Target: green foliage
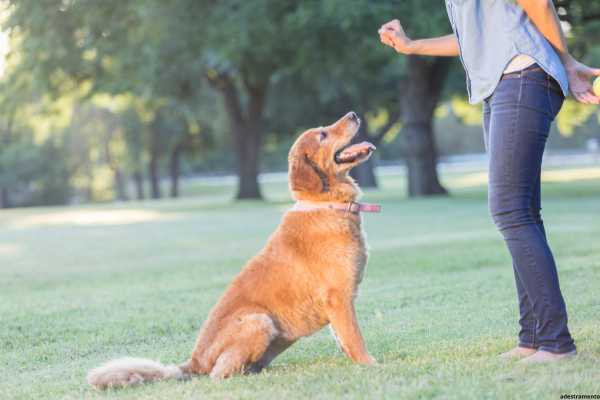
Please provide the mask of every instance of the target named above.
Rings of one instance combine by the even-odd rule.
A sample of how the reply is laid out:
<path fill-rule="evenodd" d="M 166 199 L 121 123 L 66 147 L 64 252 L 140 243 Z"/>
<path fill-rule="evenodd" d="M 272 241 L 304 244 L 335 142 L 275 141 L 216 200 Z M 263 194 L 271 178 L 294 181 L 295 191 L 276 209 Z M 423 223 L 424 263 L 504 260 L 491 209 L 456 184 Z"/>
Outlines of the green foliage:
<path fill-rule="evenodd" d="M 482 113 L 482 109 L 481 105 L 475 105 L 469 104 L 464 97 L 454 96 L 449 103 L 450 108 L 454 114 L 459 119 L 466 125 L 481 125 L 483 116 Z"/>
<path fill-rule="evenodd" d="M 559 16 L 567 25 L 569 29 L 569 46 L 570 50 L 576 57 L 580 58 L 589 63 L 594 63 L 600 66 L 600 59 L 591 55 L 598 50 L 600 39 L 600 3 L 595 1 L 581 0 L 554 0 Z"/>
<path fill-rule="evenodd" d="M 40 144 L 34 142 L 32 136 L 25 134 L 17 135 L 15 140 L 0 147 L 0 187 L 8 191 L 8 205 L 14 204 L 21 205 L 65 204 L 70 199 L 71 191 L 69 183 L 70 173 L 64 148 L 55 139 L 51 138 Z"/>
<path fill-rule="evenodd" d="M 565 136 L 568 137 L 573 135 L 578 127 L 582 126 L 585 122 L 589 120 L 592 115 L 596 114 L 600 115 L 597 110 L 597 106 L 588 104 L 582 104 L 572 99 L 567 99 L 563 104 L 562 108 L 556 119 L 558 128 L 560 133 Z"/>
<path fill-rule="evenodd" d="M 363 115 L 397 116 L 399 97 L 407 80 L 404 58 L 378 43 L 377 28 L 383 23 L 398 16 L 411 37 L 425 37 L 450 33 L 445 7 L 437 0 L 353 0 L 299 1 L 285 0 L 169 0 L 101 0 L 7 0 L 3 29 L 9 33 L 11 47 L 4 76 L 0 80 L 0 117 L 33 131 L 33 142 L 42 143 L 52 136 L 56 146 L 62 146 L 73 189 L 83 199 L 109 199 L 113 194 L 114 173 L 127 177 L 144 172 L 153 156 L 163 170 L 175 150 L 184 148 L 184 171 L 206 168 L 231 170 L 236 163 L 230 113 L 220 91 L 209 86 L 210 77 L 226 73 L 234 85 L 244 120 L 257 113 L 263 135 L 263 167 L 274 169 L 285 167 L 285 152 L 291 136 L 307 127 L 330 122 L 351 108 Z M 576 55 L 592 64 L 600 64 L 600 28 L 598 3 L 584 0 L 556 0 L 561 18 L 571 25 L 570 44 Z M 573 133 L 595 114 L 567 104 L 559 122 L 562 132 Z M 464 79 L 459 63 L 454 63 L 443 100 L 464 94 Z M 461 121 L 475 122 L 478 112 L 464 107 L 457 99 L 451 105 Z M 80 119 L 90 107 L 104 109 L 103 116 L 88 124 Z M 250 106 L 258 88 L 265 91 L 266 101 L 260 112 Z M 389 138 L 385 143 L 387 154 L 400 154 Z"/>

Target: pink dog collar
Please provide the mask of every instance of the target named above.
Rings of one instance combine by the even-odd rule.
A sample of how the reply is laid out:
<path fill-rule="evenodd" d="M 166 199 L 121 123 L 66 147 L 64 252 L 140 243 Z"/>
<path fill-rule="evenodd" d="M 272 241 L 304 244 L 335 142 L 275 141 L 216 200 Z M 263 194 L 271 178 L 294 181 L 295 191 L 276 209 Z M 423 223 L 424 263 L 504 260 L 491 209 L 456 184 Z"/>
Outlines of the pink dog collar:
<path fill-rule="evenodd" d="M 377 213 L 381 211 L 381 206 L 377 204 L 353 202 L 346 203 L 342 202 L 323 202 L 299 200 L 292 206 L 292 211 L 309 211 L 317 209 L 330 209 L 348 212 L 355 214 L 359 214 L 362 212 Z"/>

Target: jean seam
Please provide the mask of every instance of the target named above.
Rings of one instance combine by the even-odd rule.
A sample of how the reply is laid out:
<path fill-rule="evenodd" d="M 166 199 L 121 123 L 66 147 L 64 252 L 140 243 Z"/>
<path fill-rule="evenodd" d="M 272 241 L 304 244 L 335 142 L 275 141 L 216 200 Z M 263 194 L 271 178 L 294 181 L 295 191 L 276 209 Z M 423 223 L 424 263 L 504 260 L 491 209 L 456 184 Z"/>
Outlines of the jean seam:
<path fill-rule="evenodd" d="M 519 341 L 522 343 L 526 344 L 527 346 L 534 347 L 538 347 L 536 331 L 537 325 L 537 321 L 533 320 L 529 320 L 534 323 L 532 329 L 529 329 L 530 332 L 528 340 L 525 342 Z"/>
<path fill-rule="evenodd" d="M 537 344 L 537 320 L 538 319 L 534 320 L 534 325 L 532 330 L 531 328 L 531 341 L 533 346 L 536 346 Z M 532 306 L 531 305 L 533 311 L 533 304 Z"/>
<path fill-rule="evenodd" d="M 513 185 L 517 182 L 516 175 L 518 173 L 517 168 L 513 168 L 512 166 L 514 159 L 516 136 L 517 132 L 516 131 L 519 123 L 520 115 L 520 111 L 522 100 L 523 91 L 524 77 L 519 80 L 519 90 L 516 104 L 516 108 L 515 117 L 511 128 L 509 144 L 510 146 L 509 152 L 510 156 L 509 167 L 512 172 L 513 170 L 512 176 L 510 176 L 509 184 Z"/>
<path fill-rule="evenodd" d="M 523 79 L 519 79 L 519 89 L 516 102 L 515 109 L 515 116 L 512 122 L 511 127 L 506 139 L 507 148 L 498 150 L 496 151 L 506 151 L 510 158 L 504 168 L 503 174 L 504 180 L 508 185 L 513 185 L 516 180 L 514 175 L 518 172 L 516 168 L 512 168 L 512 164 L 514 160 L 516 130 L 518 125 L 522 95 Z"/>
<path fill-rule="evenodd" d="M 550 76 L 546 75 L 546 92 L 548 104 L 549 105 L 548 107 L 551 113 L 549 117 L 552 121 L 554 114 L 555 116 L 555 111 L 554 111 L 552 102 L 550 96 L 550 84 L 549 77 Z"/>
<path fill-rule="evenodd" d="M 538 290 L 543 288 L 542 280 L 530 247 L 526 242 L 523 242 L 523 246 L 526 254 L 529 266 L 533 269 L 536 277 L 536 283 Z M 537 343 L 537 321 L 539 321 L 539 316 L 536 315 L 532 304 L 532 310 L 536 323 L 532 331 L 533 343 Z M 542 294 L 542 298 L 545 304 L 549 305 L 546 295 L 545 291 L 541 290 Z M 528 290 L 525 288 L 526 292 Z"/>
<path fill-rule="evenodd" d="M 533 270 L 536 276 L 536 284 L 539 291 L 542 295 L 542 299 L 545 306 L 551 306 L 551 303 L 548 298 L 546 289 L 544 291 L 543 279 L 541 275 L 538 267 L 536 263 L 530 246 L 526 243 L 524 243 L 525 250 L 529 263 Z M 534 315 L 539 322 L 539 316 L 536 316 L 534 310 Z"/>

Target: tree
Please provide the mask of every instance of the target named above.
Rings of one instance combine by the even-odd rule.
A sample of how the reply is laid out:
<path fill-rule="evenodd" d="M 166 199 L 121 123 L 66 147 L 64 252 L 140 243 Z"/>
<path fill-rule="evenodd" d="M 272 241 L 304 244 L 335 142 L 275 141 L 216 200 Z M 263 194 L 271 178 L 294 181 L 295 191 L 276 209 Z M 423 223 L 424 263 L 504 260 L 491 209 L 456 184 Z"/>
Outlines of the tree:
<path fill-rule="evenodd" d="M 146 127 L 142 121 L 139 113 L 134 106 L 130 106 L 120 112 L 121 125 L 123 130 L 124 138 L 128 150 L 126 168 L 131 173 L 135 188 L 136 198 L 142 201 L 145 197 L 143 173 L 144 157 L 146 146 L 144 142 L 147 136 L 145 133 Z"/>
<path fill-rule="evenodd" d="M 293 43 L 298 43 L 295 26 L 288 23 L 289 17 L 304 6 L 300 3 L 293 1 L 258 0 L 250 2 L 244 2 L 237 0 L 225 0 L 214 4 L 208 17 L 213 22 L 209 28 L 206 60 L 209 67 L 206 75 L 209 82 L 222 96 L 224 105 L 227 112 L 237 158 L 237 168 L 239 181 L 237 199 L 261 198 L 258 178 L 260 154 L 265 128 L 265 110 L 273 77 L 292 63 L 295 53 Z"/>
<path fill-rule="evenodd" d="M 257 198 L 261 196 L 258 181 L 261 147 L 265 135 L 274 125 L 280 125 L 269 111 L 281 98 L 269 102 L 269 93 L 279 82 L 309 71 L 316 71 L 314 82 L 330 93 L 318 94 L 320 104 L 337 105 L 336 114 L 356 108 L 363 114 L 386 110 L 390 116 L 401 115 L 396 109 L 393 113 L 390 98 L 398 98 L 394 91 L 401 72 L 379 75 L 378 70 L 398 61 L 385 61 L 384 50 L 377 42 L 376 27 L 399 10 L 414 16 L 413 20 L 428 20 L 444 11 L 435 3 L 405 5 L 398 1 L 379 3 L 363 0 L 348 8 L 346 1 L 308 2 L 258 0 L 251 2 L 224 0 L 219 2 L 180 0 L 168 5 L 158 1 L 140 3 L 109 1 L 94 3 L 52 1 L 42 3 L 31 0 L 12 2 L 11 26 L 18 27 L 26 45 L 21 69 L 32 74 L 37 85 L 53 92 L 60 91 L 63 76 L 76 83 L 92 80 L 91 92 L 112 94 L 131 92 L 150 101 L 162 98 L 189 110 L 194 109 L 194 103 L 201 86 L 198 77 L 202 74 L 223 99 L 235 148 L 239 181 L 237 198 Z M 436 180 L 434 164 L 436 159 L 432 130 L 421 124 L 408 124 L 423 128 L 407 142 L 407 154 L 416 154 L 420 161 L 407 163 L 410 171 L 428 169 L 413 176 Z M 151 128 L 149 147 L 149 170 L 154 196 L 159 196 L 158 173 L 162 141 Z M 366 185 L 375 185 L 371 162 L 357 171 Z M 287 106 L 295 108 L 296 98 L 307 92 L 299 87 L 296 92 L 282 99 Z M 427 184 L 420 192 L 436 191 L 435 185 Z M 211 24 L 197 24 L 201 16 Z M 48 54 L 47 48 L 57 49 Z"/>
<path fill-rule="evenodd" d="M 371 141 L 376 147 L 380 145 L 385 134 L 399 123 L 398 88 L 403 81 L 404 68 L 402 59 L 389 57 L 389 52 L 378 43 L 376 32 L 378 25 L 394 11 L 394 2 L 384 2 L 356 1 L 353 7 L 348 7 L 347 2 L 335 0 L 313 9 L 307 24 L 312 27 L 304 35 L 303 41 L 310 37 L 310 47 L 307 51 L 307 58 L 310 62 L 297 69 L 299 74 L 305 75 L 303 85 L 314 85 L 313 91 L 318 94 L 320 105 L 331 114 L 330 120 L 349 110 L 354 110 L 362 116 L 362 126 L 354 142 Z M 368 161 L 353 170 L 352 175 L 362 187 L 377 187 L 377 182 L 374 170 L 376 158 L 372 156 Z M 375 122 L 371 115 L 384 116 L 385 121 L 381 124 Z M 324 36 L 330 40 L 323 40 Z"/>
<path fill-rule="evenodd" d="M 8 26 L 19 43 L 18 66 L 7 80 L 15 82 L 26 82 L 25 88 L 33 97 L 40 94 L 49 95 L 56 99 L 71 91 L 83 91 L 80 101 L 85 102 L 100 94 L 120 95 L 131 94 L 144 104 L 150 115 L 167 103 L 177 106 L 179 114 L 188 114 L 198 106 L 196 99 L 201 87 L 203 25 L 197 23 L 206 5 L 210 3 L 181 0 L 167 4 L 157 0 L 147 2 L 106 0 L 102 2 L 66 2 L 58 0 L 43 1 L 9 1 L 11 10 Z M 159 168 L 165 145 L 170 142 L 164 133 L 151 128 L 162 125 L 156 122 L 140 132 L 148 133 L 148 140 L 131 140 L 123 142 L 130 145 L 147 145 L 149 154 L 148 167 L 153 197 L 160 197 Z M 171 156 L 171 175 L 175 180 L 172 193 L 176 194 L 177 178 L 172 173 L 178 171 L 180 147 L 175 146 Z M 122 175 L 121 169 L 110 156 L 106 158 L 117 177 Z M 135 173 L 139 193 L 141 174 L 137 167 Z M 106 156 L 110 155 L 109 148 L 105 147 Z M 119 197 L 124 197 L 122 191 L 118 188 Z M 124 188 L 120 177 L 118 187 Z"/>
<path fill-rule="evenodd" d="M 356 1 L 349 8 L 346 1 L 331 0 L 312 7 L 306 6 L 294 18 L 302 20 L 297 26 L 308 27 L 297 37 L 303 44 L 294 49 L 302 53 L 302 65 L 294 71 L 305 76 L 300 85 L 311 87 L 318 93 L 319 102 L 327 110 L 335 109 L 336 114 L 352 109 L 363 115 L 363 126 L 356 141 L 368 140 L 377 145 L 381 144 L 383 136 L 395 128 L 402 126 L 401 137 L 404 141 L 404 153 L 399 155 L 407 161 L 409 195 L 415 196 L 447 193 L 439 181 L 436 168 L 437 156 L 433 126 L 433 113 L 445 93 L 445 83 L 452 65 L 449 59 L 405 58 L 393 53 L 379 43 L 376 31 L 381 24 L 398 15 L 408 24 L 416 35 L 433 35 L 447 33 L 450 29 L 444 6 L 435 1 L 392 1 L 386 2 Z M 377 186 L 373 167 L 375 158 L 354 170 L 354 175 L 363 187 Z M 365 115 L 387 115 L 386 121 L 374 130 Z M 452 86 L 452 91 L 465 89 Z"/>
<path fill-rule="evenodd" d="M 314 120 L 329 121 L 352 109 L 362 114 L 385 111 L 390 118 L 387 128 L 373 133 L 363 128 L 358 139 L 380 142 L 384 134 L 398 122 L 399 112 L 397 87 L 402 75 L 402 62 L 391 59 L 385 49 L 378 44 L 376 32 L 377 26 L 392 14 L 397 2 L 354 1 L 351 8 L 346 1 L 332 0 L 324 2 L 262 1 L 244 2 L 230 0 L 220 2 L 209 17 L 215 24 L 210 29 L 208 48 L 213 50 L 209 59 L 213 66 L 208 72 L 208 79 L 222 95 L 229 118 L 238 157 L 238 175 L 240 179 L 238 198 L 254 198 L 261 197 L 257 179 L 260 149 L 265 133 L 298 127 L 309 127 L 311 123 L 305 116 L 310 115 Z M 363 186 L 376 186 L 372 160 L 357 169 L 357 177 Z M 431 152 L 422 156 L 435 161 L 435 146 L 424 150 Z M 409 168 L 427 168 L 428 163 L 411 163 Z M 282 111 L 283 106 L 292 110 L 299 116 L 289 118 L 289 112 Z M 428 143 L 433 142 L 431 129 L 423 133 L 430 136 Z M 268 95 L 277 100 L 270 102 Z"/>
<path fill-rule="evenodd" d="M 243 89 L 239 89 L 235 82 L 231 72 L 218 72 L 214 70 L 210 70 L 207 75 L 208 79 L 212 86 L 222 94 L 224 102 L 229 118 L 230 127 L 234 141 L 237 158 L 238 189 L 236 199 L 255 199 L 262 198 L 258 182 L 260 153 L 263 135 L 263 115 L 270 77 L 264 77 L 252 83 L 247 76 L 242 77 Z M 244 90 L 247 97 L 247 106 L 243 106 L 241 90 Z"/>
<path fill-rule="evenodd" d="M 437 152 L 433 127 L 434 112 L 440 100 L 444 82 L 448 74 L 450 60 L 438 57 L 430 60 L 417 56 L 408 56 L 408 74 L 409 78 L 401 98 L 401 103 L 403 127 L 402 134 L 405 139 L 406 147 L 406 159 L 408 175 L 408 193 L 410 197 L 429 195 L 447 194 L 446 189 L 440 184 L 437 173 Z"/>
<path fill-rule="evenodd" d="M 406 57 L 406 79 L 400 94 L 402 128 L 401 135 L 404 141 L 406 162 L 408 174 L 408 196 L 421 196 L 447 194 L 447 190 L 440 184 L 436 168 L 438 160 L 433 123 L 434 112 L 443 97 L 446 80 L 450 71 L 451 60 L 438 57 L 424 57 L 411 55 Z M 400 3 L 395 14 L 400 17 L 409 34 L 414 37 L 424 37 L 437 36 L 449 33 L 451 29 L 445 8 L 439 1 L 426 0 L 428 1 L 407 1 Z"/>
<path fill-rule="evenodd" d="M 10 142 L 0 147 L 0 187 L 2 191 L 0 198 L 0 208 L 6 208 L 20 206 L 47 204 L 64 204 L 68 202 L 70 196 L 69 175 L 64 149 L 56 138 L 49 138 L 39 144 L 34 142 L 32 133 L 28 131 L 14 132 L 21 129 L 17 128 L 12 132 L 16 135 Z"/>

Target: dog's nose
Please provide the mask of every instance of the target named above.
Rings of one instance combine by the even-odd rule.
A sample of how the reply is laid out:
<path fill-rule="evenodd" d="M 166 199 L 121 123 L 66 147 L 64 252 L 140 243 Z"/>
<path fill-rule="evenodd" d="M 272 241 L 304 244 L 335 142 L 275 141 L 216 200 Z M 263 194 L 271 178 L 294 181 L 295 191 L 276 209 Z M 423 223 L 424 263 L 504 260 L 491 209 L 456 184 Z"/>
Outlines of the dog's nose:
<path fill-rule="evenodd" d="M 355 112 L 351 111 L 350 113 L 349 111 L 349 118 L 353 120 L 354 121 L 358 121 L 358 116 Z"/>

